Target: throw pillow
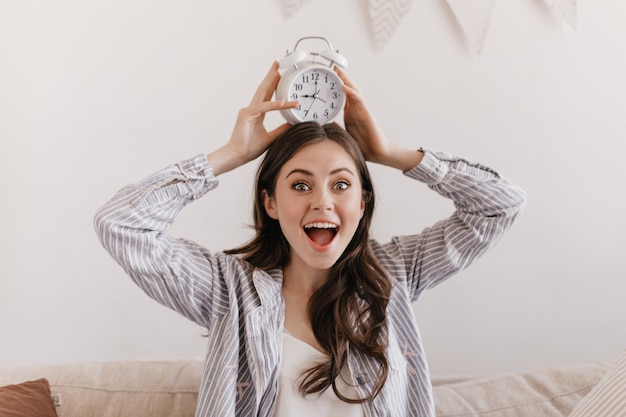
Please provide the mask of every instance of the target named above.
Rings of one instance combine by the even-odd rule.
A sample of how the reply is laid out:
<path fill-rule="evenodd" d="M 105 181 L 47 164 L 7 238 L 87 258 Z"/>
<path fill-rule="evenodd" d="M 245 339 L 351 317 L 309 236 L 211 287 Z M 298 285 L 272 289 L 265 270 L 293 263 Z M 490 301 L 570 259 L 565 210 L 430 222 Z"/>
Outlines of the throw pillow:
<path fill-rule="evenodd" d="M 624 351 L 613 366 L 600 381 L 573 409 L 569 417 L 622 417 L 626 416 L 626 351 Z"/>
<path fill-rule="evenodd" d="M 19 384 L 5 386 L 0 388 L 0 417 L 58 417 L 51 396 L 49 384 L 46 379 L 42 378 L 34 381 L 30 381 Z"/>

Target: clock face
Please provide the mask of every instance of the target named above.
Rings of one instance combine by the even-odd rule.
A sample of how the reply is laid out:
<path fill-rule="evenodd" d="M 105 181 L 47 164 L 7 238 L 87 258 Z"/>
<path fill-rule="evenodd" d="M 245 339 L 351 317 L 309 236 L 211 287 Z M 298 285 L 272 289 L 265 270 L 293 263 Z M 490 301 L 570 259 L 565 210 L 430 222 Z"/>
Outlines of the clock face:
<path fill-rule="evenodd" d="M 299 100 L 299 107 L 290 110 L 291 115 L 298 121 L 315 121 L 321 124 L 327 123 L 336 117 L 342 109 L 345 102 L 344 93 L 342 89 L 342 82 L 336 73 L 330 69 L 315 67 L 310 68 L 306 68 L 295 75 L 288 87 L 287 96 L 287 100 Z"/>

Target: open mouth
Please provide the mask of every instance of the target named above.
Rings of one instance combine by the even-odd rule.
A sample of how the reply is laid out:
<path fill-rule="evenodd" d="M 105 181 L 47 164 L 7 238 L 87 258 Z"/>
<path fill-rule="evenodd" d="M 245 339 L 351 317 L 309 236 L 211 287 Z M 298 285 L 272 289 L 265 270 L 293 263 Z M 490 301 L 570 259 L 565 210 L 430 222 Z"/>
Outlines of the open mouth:
<path fill-rule="evenodd" d="M 339 226 L 335 224 L 326 222 L 314 222 L 305 225 L 304 228 L 305 232 L 309 238 L 314 243 L 319 246 L 324 246 L 329 244 L 333 240 L 337 233 Z"/>

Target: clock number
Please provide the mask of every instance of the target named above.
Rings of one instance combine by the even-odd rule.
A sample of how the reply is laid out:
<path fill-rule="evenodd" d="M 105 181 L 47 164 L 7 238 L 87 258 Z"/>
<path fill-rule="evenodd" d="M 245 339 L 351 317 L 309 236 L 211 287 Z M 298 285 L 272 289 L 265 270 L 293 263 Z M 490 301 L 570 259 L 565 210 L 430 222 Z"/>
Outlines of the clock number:
<path fill-rule="evenodd" d="M 318 73 L 315 73 L 311 74 L 311 76 L 313 81 L 318 81 L 319 79 L 320 74 Z"/>
<path fill-rule="evenodd" d="M 313 114 L 313 119 L 316 120 L 318 119 L 318 114 L 316 113 Z"/>
<path fill-rule="evenodd" d="M 303 84 L 294 84 L 294 87 L 295 91 L 302 91 L 303 89 Z"/>
<path fill-rule="evenodd" d="M 298 94 L 296 93 L 292 93 L 291 96 L 291 100 L 295 101 L 296 100 L 298 99 Z"/>
<path fill-rule="evenodd" d="M 336 82 L 331 82 L 330 86 L 330 90 L 334 90 L 336 85 Z"/>
<path fill-rule="evenodd" d="M 306 75 L 303 74 L 302 78 L 302 82 L 305 83 L 309 83 L 309 77 L 310 76 Z"/>

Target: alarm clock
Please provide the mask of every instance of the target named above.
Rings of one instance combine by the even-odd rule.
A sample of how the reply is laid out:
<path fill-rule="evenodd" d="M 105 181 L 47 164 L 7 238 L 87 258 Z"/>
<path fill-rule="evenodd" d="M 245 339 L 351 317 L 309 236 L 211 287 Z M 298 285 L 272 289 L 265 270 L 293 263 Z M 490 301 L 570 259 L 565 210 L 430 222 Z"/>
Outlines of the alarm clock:
<path fill-rule="evenodd" d="M 342 88 L 343 83 L 332 67 L 337 66 L 346 69 L 348 64 L 346 58 L 337 51 L 333 50 L 331 43 L 326 38 L 315 36 L 300 38 L 292 51 L 288 51 L 285 57 L 279 61 L 279 70 L 281 77 L 275 91 L 277 100 L 299 101 L 299 106 L 280 111 L 289 124 L 294 124 L 306 121 L 313 121 L 323 124 L 328 123 L 335 119 L 343 109 L 345 104 L 345 95 Z M 323 40 L 329 48 L 314 52 L 308 52 L 297 48 L 303 40 Z"/>

